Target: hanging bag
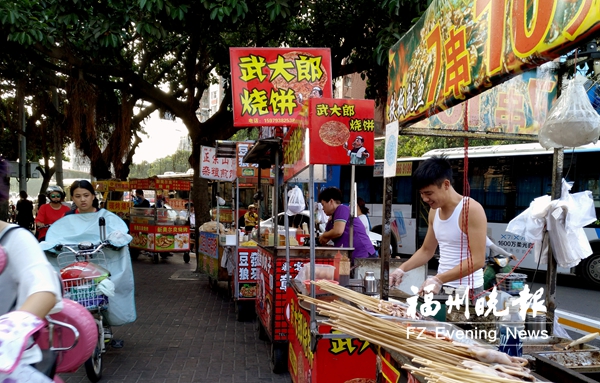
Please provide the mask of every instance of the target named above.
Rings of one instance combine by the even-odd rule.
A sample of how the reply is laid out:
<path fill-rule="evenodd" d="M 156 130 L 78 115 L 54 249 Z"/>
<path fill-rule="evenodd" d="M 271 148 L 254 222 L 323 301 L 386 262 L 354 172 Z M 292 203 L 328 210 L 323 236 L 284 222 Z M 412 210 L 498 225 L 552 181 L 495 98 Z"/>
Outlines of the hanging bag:
<path fill-rule="evenodd" d="M 306 205 L 302 191 L 297 185 L 293 189 L 288 192 L 288 206 L 287 213 L 289 216 L 301 213 L 305 208 Z"/>
<path fill-rule="evenodd" d="M 584 79 L 581 75 L 568 82 L 563 92 L 557 100 L 556 104 L 550 110 L 546 120 L 541 128 L 538 136 L 540 144 L 545 148 L 576 147 L 592 143 L 596 143 L 600 134 L 600 117 L 591 104 L 583 84 Z"/>

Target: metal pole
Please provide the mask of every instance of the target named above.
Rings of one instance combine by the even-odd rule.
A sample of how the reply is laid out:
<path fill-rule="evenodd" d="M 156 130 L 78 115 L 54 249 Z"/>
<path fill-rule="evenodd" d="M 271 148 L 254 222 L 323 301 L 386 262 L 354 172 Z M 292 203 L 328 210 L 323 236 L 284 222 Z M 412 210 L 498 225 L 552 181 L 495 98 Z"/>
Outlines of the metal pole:
<path fill-rule="evenodd" d="M 382 240 L 380 249 L 381 253 L 380 290 L 381 299 L 387 300 L 389 296 L 389 274 L 391 254 L 390 253 L 391 221 L 393 189 L 393 177 L 384 178 L 383 212 L 382 227 Z"/>
<path fill-rule="evenodd" d="M 310 164 L 309 167 L 309 211 L 311 212 L 310 227 L 310 279 L 313 280 L 315 279 L 315 222 L 313 215 L 314 209 L 314 165 Z M 310 330 L 313 335 L 311 338 L 311 349 L 316 350 L 317 337 L 315 336 L 318 332 L 316 320 L 316 313 L 314 305 L 311 305 L 310 314 Z M 315 298 L 315 286 L 311 283 L 310 292 L 310 296 Z"/>
<path fill-rule="evenodd" d="M 26 125 L 25 120 L 26 120 L 24 103 L 25 91 L 25 78 L 20 78 L 17 82 L 17 91 L 18 113 L 18 121 L 20 133 L 19 138 L 19 191 L 27 191 L 27 170 L 26 147 Z"/>
<path fill-rule="evenodd" d="M 355 171 L 355 165 L 351 165 L 350 193 L 350 209 L 349 226 L 350 224 L 349 233 L 349 247 L 353 249 L 353 238 L 354 234 L 353 231 L 354 223 L 353 221 L 356 216 L 356 206 Z M 350 252 L 350 259 L 352 259 L 352 249 Z"/>
<path fill-rule="evenodd" d="M 547 319 L 548 323 L 547 328 L 549 334 L 553 334 L 553 328 L 556 304 L 557 260 L 554 258 L 548 231 L 545 231 L 543 240 L 548 242 L 548 260 L 546 278 L 546 295 Z M 562 148 L 555 148 L 553 157 L 552 190 L 552 195 L 551 199 L 554 200 L 561 198 L 561 190 L 563 173 L 564 151 Z"/>

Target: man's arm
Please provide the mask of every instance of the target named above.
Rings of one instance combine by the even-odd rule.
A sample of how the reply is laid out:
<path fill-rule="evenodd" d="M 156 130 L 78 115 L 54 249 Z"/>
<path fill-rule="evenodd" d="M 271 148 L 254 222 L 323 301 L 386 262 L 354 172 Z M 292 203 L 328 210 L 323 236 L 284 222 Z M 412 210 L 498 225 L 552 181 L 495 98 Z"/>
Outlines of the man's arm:
<path fill-rule="evenodd" d="M 319 241 L 321 244 L 325 244 L 329 242 L 331 240 L 333 240 L 341 236 L 344 232 L 346 224 L 346 222 L 342 220 L 339 220 L 334 222 L 332 229 L 329 230 L 325 232 L 319 237 Z"/>
<path fill-rule="evenodd" d="M 469 247 L 471 251 L 471 262 L 467 257 L 466 250 L 464 256 L 464 260 L 458 265 L 446 272 L 436 275 L 444 283 L 458 280 L 484 267 L 485 262 L 487 219 L 484 210 L 480 204 L 471 198 L 469 202 L 468 221 L 468 235 Z M 461 220 L 459 224 L 463 232 L 465 231 L 463 227 L 463 214 L 465 214 L 465 208 L 460 216 Z"/>
<path fill-rule="evenodd" d="M 402 264 L 399 268 L 400 269 L 405 272 L 409 271 L 423 265 L 429 261 L 433 256 L 438 245 L 433 228 L 433 223 L 435 216 L 435 209 L 430 209 L 429 214 L 428 220 L 429 220 L 427 233 L 423 243 L 421 247 L 413 254 L 410 259 Z"/>

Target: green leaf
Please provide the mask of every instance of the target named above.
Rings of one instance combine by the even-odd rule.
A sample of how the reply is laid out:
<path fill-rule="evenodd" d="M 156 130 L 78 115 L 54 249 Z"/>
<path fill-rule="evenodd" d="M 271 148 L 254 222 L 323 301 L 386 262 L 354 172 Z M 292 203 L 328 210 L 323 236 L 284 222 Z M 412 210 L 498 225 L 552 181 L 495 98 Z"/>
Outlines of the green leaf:
<path fill-rule="evenodd" d="M 145 3 L 146 5 L 147 0 L 140 0 L 139 4 L 140 8 L 140 9 L 144 9 Z"/>
<path fill-rule="evenodd" d="M 210 16 L 211 20 L 214 20 L 216 17 L 219 10 L 218 8 L 214 8 L 211 13 Z"/>
<path fill-rule="evenodd" d="M 113 34 L 111 34 L 112 45 L 113 47 L 117 47 L 118 45 L 119 40 L 117 35 Z"/>

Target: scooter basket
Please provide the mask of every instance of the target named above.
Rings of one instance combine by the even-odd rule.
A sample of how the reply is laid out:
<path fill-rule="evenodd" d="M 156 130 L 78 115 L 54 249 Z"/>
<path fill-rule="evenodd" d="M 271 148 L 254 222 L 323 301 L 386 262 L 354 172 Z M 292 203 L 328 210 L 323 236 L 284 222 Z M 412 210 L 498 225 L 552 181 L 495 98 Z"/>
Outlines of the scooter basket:
<path fill-rule="evenodd" d="M 520 273 L 514 273 L 510 274 L 506 273 L 498 273 L 496 276 L 496 281 L 498 290 L 506 292 L 512 295 L 518 295 L 524 288 L 526 281 L 527 275 Z"/>
<path fill-rule="evenodd" d="M 100 308 L 104 308 L 108 303 L 108 297 L 105 295 L 97 291 L 97 277 L 83 277 L 85 278 L 67 279 L 63 280 L 63 291 L 64 297 L 72 300 L 80 304 L 90 310 L 94 310 Z"/>

